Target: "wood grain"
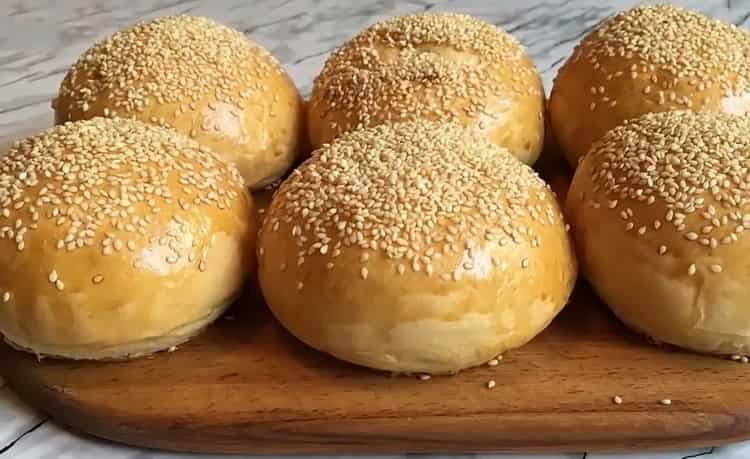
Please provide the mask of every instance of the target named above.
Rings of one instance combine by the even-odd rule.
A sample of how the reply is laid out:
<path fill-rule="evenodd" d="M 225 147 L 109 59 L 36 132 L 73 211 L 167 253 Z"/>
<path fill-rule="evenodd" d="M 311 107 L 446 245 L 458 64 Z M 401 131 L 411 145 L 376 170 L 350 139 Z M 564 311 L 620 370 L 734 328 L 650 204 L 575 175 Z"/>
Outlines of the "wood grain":
<path fill-rule="evenodd" d="M 747 395 L 747 365 L 655 347 L 623 329 L 581 284 L 572 303 L 545 332 L 527 346 L 506 355 L 499 366 L 472 369 L 452 377 L 436 377 L 425 382 L 412 377 L 396 377 L 348 365 L 306 348 L 280 329 L 267 310 L 249 296 L 231 311 L 235 320 L 222 319 L 197 339 L 176 351 L 126 363 L 75 363 L 60 361 L 41 361 L 3 346 L 0 350 L 3 377 L 26 401 L 66 425 L 118 442 L 180 451 L 254 453 L 338 453 L 627 450 L 715 445 L 750 438 L 750 400 Z M 616 406 L 610 399 L 619 394 L 625 403 Z M 490 391 L 485 384 L 492 378 L 498 385 Z M 658 404 L 664 397 L 672 400 L 671 407 Z"/>
<path fill-rule="evenodd" d="M 46 360 L 38 363 L 35 358 L 0 344 L 0 373 L 24 400 L 67 426 L 126 444 L 180 451 L 226 453 L 392 453 L 415 452 L 594 451 L 682 448 L 713 445 L 750 438 L 750 400 L 747 395 L 747 366 L 732 361 L 655 347 L 624 329 L 581 282 L 571 302 L 549 328 L 527 346 L 507 354 L 499 366 L 475 368 L 451 377 L 436 377 L 424 382 L 412 377 L 396 377 L 342 363 L 306 347 L 282 330 L 261 302 L 256 288 L 251 288 L 226 317 L 179 350 L 125 363 L 89 363 Z M 549 153 L 538 166 L 562 200 L 570 177 L 562 160 Z M 258 198 L 259 207 L 266 207 L 270 191 Z M 615 394 L 625 399 L 620 406 L 611 402 Z M 671 398 L 672 406 L 661 406 L 659 400 Z M 486 389 L 489 379 L 497 382 L 494 390 Z"/>

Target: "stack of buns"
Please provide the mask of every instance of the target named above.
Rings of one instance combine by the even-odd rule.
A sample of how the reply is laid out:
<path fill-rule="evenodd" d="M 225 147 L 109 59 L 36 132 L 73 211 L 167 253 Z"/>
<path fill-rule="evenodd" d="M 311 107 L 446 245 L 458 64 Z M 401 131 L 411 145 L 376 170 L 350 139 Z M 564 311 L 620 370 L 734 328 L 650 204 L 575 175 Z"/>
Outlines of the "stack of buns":
<path fill-rule="evenodd" d="M 0 266 L 0 333 L 14 346 L 38 355 L 77 359 L 124 359 L 176 347 L 212 323 L 255 276 L 268 306 L 281 325 L 309 346 L 355 364 L 401 373 L 448 374 L 483 363 L 538 336 L 567 303 L 577 279 L 577 253 L 587 280 L 624 323 L 656 339 L 699 351 L 726 354 L 750 353 L 750 315 L 745 309 L 744 229 L 750 229 L 750 129 L 745 117 L 750 79 L 750 35 L 741 30 L 675 6 L 637 7 L 611 17 L 584 38 L 554 80 L 547 117 L 540 75 L 520 44 L 506 32 L 479 19 L 450 13 L 415 14 L 388 19 L 366 28 L 332 54 L 316 79 L 306 107 L 288 74 L 270 54 L 237 31 L 205 18 L 178 15 L 136 24 L 95 44 L 70 68 L 53 103 L 57 126 L 15 144 L 0 160 L 0 253 L 7 262 Z M 569 228 L 555 194 L 532 168 L 551 134 L 576 172 L 565 205 Z"/>

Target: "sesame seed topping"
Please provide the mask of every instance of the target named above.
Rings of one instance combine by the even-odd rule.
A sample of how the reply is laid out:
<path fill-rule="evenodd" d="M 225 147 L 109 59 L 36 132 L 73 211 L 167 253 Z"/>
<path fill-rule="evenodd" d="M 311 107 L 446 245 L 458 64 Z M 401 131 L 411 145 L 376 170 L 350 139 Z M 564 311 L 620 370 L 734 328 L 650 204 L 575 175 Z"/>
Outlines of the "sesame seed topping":
<path fill-rule="evenodd" d="M 602 196 L 594 195 L 590 199 L 619 199 L 621 206 L 633 211 L 623 214 L 628 223 L 625 229 L 634 229 L 629 225 L 635 221 L 640 233 L 647 224 L 660 231 L 653 235 L 660 255 L 667 253 L 667 246 L 661 242 L 670 236 L 667 232 L 675 233 L 698 250 L 710 251 L 722 244 L 734 244 L 747 233 L 743 217 L 750 202 L 750 190 L 745 163 L 750 160 L 750 120 L 742 117 L 710 112 L 670 111 L 650 114 L 628 121 L 607 133 L 586 156 L 585 161 L 589 161 L 592 184 Z M 646 198 L 654 203 L 646 211 L 643 202 Z M 691 275 L 695 273 L 696 267 L 688 269 Z"/>
<path fill-rule="evenodd" d="M 420 380 L 425 381 L 429 380 L 431 379 L 431 375 L 427 374 L 420 374 L 418 377 Z"/>
<path fill-rule="evenodd" d="M 496 385 L 496 384 L 495 380 L 489 380 L 487 383 L 487 388 L 489 389 L 493 389 Z"/>
<path fill-rule="evenodd" d="M 487 362 L 487 365 L 491 367 L 497 366 L 499 364 L 499 360 L 497 358 L 493 358 Z"/>
<path fill-rule="evenodd" d="M 99 274 L 97 275 L 96 275 L 92 278 L 92 282 L 95 284 L 99 284 L 100 283 L 104 280 L 104 276 Z"/>
<path fill-rule="evenodd" d="M 671 399 L 662 399 L 661 401 L 660 399 L 660 404 L 663 405 L 667 406 L 672 404 L 672 403 Z"/>
<path fill-rule="evenodd" d="M 667 4 L 637 6 L 619 13 L 605 21 L 585 38 L 572 57 L 572 61 L 580 60 L 583 54 L 598 64 L 600 57 L 624 56 L 635 61 L 631 70 L 642 67 L 642 71 L 652 73 L 650 83 L 671 89 L 681 82 L 696 86 L 702 91 L 714 85 L 727 86 L 736 94 L 747 91 L 750 65 L 744 57 L 750 47 L 750 34 L 740 28 L 706 16 L 700 13 Z M 643 94 L 649 95 L 654 88 L 648 84 L 642 88 Z M 607 73 L 606 77 L 624 78 L 623 73 Z M 690 106 L 692 102 L 686 97 L 681 104 Z M 675 100 L 677 95 L 672 91 L 668 98 Z M 603 67 L 597 67 L 598 71 L 607 72 Z M 658 99 L 665 99 L 662 90 Z"/>
<path fill-rule="evenodd" d="M 711 272 L 716 273 L 721 273 L 723 269 L 721 265 L 717 264 L 713 264 L 709 265 Z"/>
<path fill-rule="evenodd" d="M 615 395 L 612 400 L 615 404 L 619 405 L 623 403 L 623 400 L 621 396 L 617 395 Z"/>
<path fill-rule="evenodd" d="M 696 266 L 693 262 L 693 264 L 690 264 L 687 271 L 690 276 L 694 275 L 696 272 Z"/>
<path fill-rule="evenodd" d="M 8 218 L 14 225 L 0 232 L 15 245 L 17 250 L 50 244 L 62 251 L 59 257 L 69 257 L 80 251 L 92 251 L 101 255 L 109 255 L 126 247 L 132 251 L 142 239 L 137 233 L 127 231 L 137 227 L 145 233 L 153 225 L 161 229 L 163 220 L 172 218 L 176 210 L 166 204 L 183 193 L 193 196 L 204 195 L 209 189 L 216 194 L 216 199 L 207 198 L 199 207 L 216 209 L 220 201 L 229 202 L 247 192 L 238 171 L 198 144 L 171 131 L 133 121 L 96 118 L 91 120 L 59 125 L 15 143 L 5 155 L 0 156 L 0 203 L 14 201 L 27 203 L 23 208 L 8 207 Z M 65 288 L 58 272 L 54 268 L 42 275 L 59 290 Z M 162 217 L 152 213 L 145 217 L 140 212 L 151 212 L 159 205 L 165 206 Z M 44 223 L 51 233 L 40 239 L 37 231 Z M 173 239 L 182 236 L 179 229 L 174 231 Z M 143 209 L 136 214 L 134 207 L 142 205 Z M 186 184 L 177 188 L 173 184 L 181 181 Z"/>
<path fill-rule="evenodd" d="M 596 104 L 591 99 L 601 100 L 614 97 L 639 99 L 642 113 L 680 109 L 695 109 L 724 110 L 719 101 L 726 96 L 742 95 L 750 91 L 750 61 L 746 58 L 750 51 L 750 34 L 743 28 L 680 7 L 667 4 L 638 6 L 618 13 L 602 22 L 577 45 L 572 55 L 558 73 L 558 79 L 580 85 L 578 91 L 586 91 L 587 97 L 580 101 L 569 101 L 568 108 L 578 102 L 581 115 Z M 592 143 L 609 130 L 627 119 L 636 117 L 640 114 L 627 110 L 610 110 L 607 123 L 586 124 L 591 132 L 587 140 Z M 589 87 L 575 81 L 582 71 L 591 75 L 587 81 L 608 81 L 608 86 L 602 91 L 589 91 Z M 624 59 L 632 63 L 627 73 L 612 63 Z M 587 151 L 591 144 L 579 145 L 578 148 Z M 687 91 L 690 95 L 680 94 Z"/>
<path fill-rule="evenodd" d="M 351 132 L 318 150 L 314 156 L 291 173 L 278 190 L 268 211 L 261 236 L 272 233 L 275 220 L 281 222 L 277 237 L 291 238 L 299 254 L 306 254 L 323 244 L 335 248 L 322 255 L 324 264 L 346 249 L 363 264 L 377 255 L 393 264 L 394 270 L 401 275 L 407 270 L 446 280 L 457 280 L 464 270 L 475 270 L 478 264 L 477 254 L 487 246 L 499 251 L 503 240 L 510 247 L 516 244 L 544 248 L 544 243 L 535 226 L 557 226 L 562 234 L 563 220 L 556 201 L 549 188 L 534 172 L 502 148 L 491 143 L 478 133 L 455 125 L 419 121 L 384 125 Z M 365 280 L 368 275 L 367 268 L 360 265 L 360 276 Z M 524 268 L 531 264 L 528 258 L 520 262 Z M 298 271 L 306 269 L 298 259 Z"/>
<path fill-rule="evenodd" d="M 313 83 L 311 103 L 320 105 L 325 117 L 330 116 L 328 124 L 335 131 L 334 136 L 358 128 L 375 126 L 389 121 L 410 121 L 427 117 L 439 121 L 463 122 L 467 114 L 475 122 L 480 116 L 495 109 L 489 103 L 500 95 L 543 96 L 535 67 L 529 62 L 523 47 L 511 36 L 492 24 L 471 16 L 451 13 L 425 13 L 395 17 L 372 25 L 335 51 Z M 471 53 L 472 59 L 454 58 L 432 51 L 433 47 L 448 48 L 458 53 Z M 497 69 L 497 62 L 513 66 L 515 73 L 511 82 L 506 81 Z M 466 108 L 458 109 L 449 100 L 466 99 Z M 338 123 L 334 112 L 342 112 L 347 119 L 346 123 Z"/>
<path fill-rule="evenodd" d="M 284 72 L 277 60 L 266 51 L 246 38 L 242 33 L 204 17 L 182 16 L 164 16 L 154 20 L 141 22 L 117 32 L 88 49 L 72 67 L 66 76 L 60 88 L 57 111 L 76 119 L 80 116 L 88 118 L 102 114 L 109 116 L 119 115 L 125 118 L 135 117 L 142 121 L 167 126 L 166 119 L 142 115 L 151 104 L 184 104 L 186 99 L 197 101 L 208 97 L 238 105 L 250 95 L 246 92 L 236 95 L 235 88 L 261 91 L 265 90 L 262 81 L 271 75 Z M 102 105 L 102 100 L 107 102 L 107 113 L 88 109 Z M 176 112 L 178 117 L 188 106 L 193 112 L 197 108 L 194 102 Z M 183 133 L 195 135 L 191 128 Z M 186 116 L 192 120 L 193 114 L 189 112 Z"/>
<path fill-rule="evenodd" d="M 11 296 L 10 292 L 6 291 L 4 293 L 2 298 L 4 303 L 6 303 L 10 301 Z"/>

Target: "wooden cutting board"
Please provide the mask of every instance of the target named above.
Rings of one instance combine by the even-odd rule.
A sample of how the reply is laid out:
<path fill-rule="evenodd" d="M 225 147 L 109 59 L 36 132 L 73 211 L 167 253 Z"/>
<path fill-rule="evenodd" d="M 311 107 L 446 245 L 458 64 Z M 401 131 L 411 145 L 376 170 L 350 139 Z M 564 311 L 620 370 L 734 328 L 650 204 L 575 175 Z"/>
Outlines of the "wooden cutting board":
<path fill-rule="evenodd" d="M 392 453 L 415 452 L 601 451 L 699 447 L 750 438 L 749 365 L 657 347 L 624 329 L 581 282 L 571 302 L 551 326 L 527 346 L 508 353 L 498 366 L 475 368 L 451 377 L 437 377 L 424 381 L 411 377 L 396 377 L 342 363 L 306 347 L 279 328 L 252 287 L 226 317 L 179 350 L 125 363 L 88 363 L 45 360 L 39 363 L 35 358 L 0 345 L 0 373 L 23 399 L 67 426 L 105 438 L 134 445 L 182 451 L 252 453 Z M 541 167 L 561 195 L 568 179 L 558 161 L 548 159 Z M 622 405 L 612 403 L 615 395 L 622 397 Z M 486 388 L 489 380 L 497 382 L 494 390 Z M 672 403 L 668 406 L 659 403 L 668 398 Z"/>

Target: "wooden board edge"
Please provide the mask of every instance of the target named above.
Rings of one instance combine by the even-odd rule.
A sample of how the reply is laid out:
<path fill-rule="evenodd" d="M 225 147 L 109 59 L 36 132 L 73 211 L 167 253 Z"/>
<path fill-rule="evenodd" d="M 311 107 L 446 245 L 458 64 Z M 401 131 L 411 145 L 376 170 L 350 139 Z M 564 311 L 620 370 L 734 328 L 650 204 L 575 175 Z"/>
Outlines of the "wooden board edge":
<path fill-rule="evenodd" d="M 148 423 L 148 430 L 118 419 L 117 413 L 105 412 L 94 406 L 82 408 L 75 400 L 65 403 L 59 388 L 46 386 L 44 391 L 36 392 L 10 372 L 7 384 L 24 401 L 69 429 L 99 438 L 130 446 L 184 453 L 227 454 L 394 454 L 413 453 L 426 454 L 455 453 L 566 453 L 582 451 L 601 453 L 644 452 L 709 447 L 750 440 L 750 412 L 734 413 L 698 413 L 691 411 L 650 411 L 592 412 L 562 411 L 533 413 L 534 425 L 528 425 L 529 413 L 476 413 L 463 416 L 423 416 L 409 419 L 385 417 L 348 418 L 343 424 L 339 418 L 315 418 L 246 423 L 242 425 L 204 426 L 206 430 L 192 430 L 173 420 L 155 419 Z M 570 435 L 550 437 L 551 426 L 559 427 L 563 422 L 571 426 Z M 680 424 L 683 430 L 664 434 L 663 426 Z M 638 429 L 623 431 L 614 427 L 625 425 L 638 425 Z M 473 433 L 470 441 L 462 441 L 462 433 L 469 430 Z M 409 423 L 419 423 L 419 430 L 409 431 Z M 174 438 L 192 439 L 188 441 L 175 441 Z M 528 424 L 519 428 L 518 421 Z M 685 424 L 686 417 L 693 421 Z"/>

